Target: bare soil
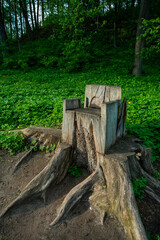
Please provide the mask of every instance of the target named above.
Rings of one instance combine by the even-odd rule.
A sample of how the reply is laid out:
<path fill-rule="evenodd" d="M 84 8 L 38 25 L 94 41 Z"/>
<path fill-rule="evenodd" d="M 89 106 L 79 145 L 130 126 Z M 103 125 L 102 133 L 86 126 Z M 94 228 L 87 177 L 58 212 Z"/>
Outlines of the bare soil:
<path fill-rule="evenodd" d="M 47 201 L 44 205 L 42 199 L 31 200 L 25 204 L 16 207 L 0 220 L 0 239 L 7 240 L 85 240 L 127 240 L 122 227 L 118 221 L 112 216 L 107 217 L 103 226 L 99 224 L 98 220 L 94 212 L 90 207 L 88 199 L 92 192 L 88 192 L 86 196 L 77 204 L 75 208 L 71 210 L 68 218 L 60 225 L 58 225 L 51 229 L 49 228 L 49 224 L 53 221 L 56 216 L 58 207 L 60 206 L 66 195 L 72 188 L 89 176 L 89 173 L 85 170 L 84 174 L 78 178 L 75 178 L 68 174 L 62 182 L 58 185 L 49 187 Z M 44 168 L 51 158 L 53 153 L 51 154 L 46 154 L 42 152 L 35 152 L 29 160 L 24 163 L 13 175 L 14 168 L 18 160 L 26 153 L 20 153 L 14 156 L 10 156 L 7 152 L 0 150 L 0 211 L 16 197 L 27 183 Z M 152 234 L 160 234 L 160 206 L 147 196 L 142 200 L 136 199 L 146 231 Z"/>

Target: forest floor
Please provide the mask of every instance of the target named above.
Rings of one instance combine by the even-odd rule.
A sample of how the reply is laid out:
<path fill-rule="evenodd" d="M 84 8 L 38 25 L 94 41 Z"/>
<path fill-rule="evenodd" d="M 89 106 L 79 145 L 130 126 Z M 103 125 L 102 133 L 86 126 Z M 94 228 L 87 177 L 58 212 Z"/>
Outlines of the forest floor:
<path fill-rule="evenodd" d="M 7 213 L 0 221 L 0 239 L 3 240 L 52 240 L 121 240 L 127 240 L 124 233 L 123 229 L 117 220 L 111 216 L 107 217 L 103 226 L 99 224 L 95 214 L 90 207 L 88 199 L 91 193 L 89 193 L 78 203 L 74 209 L 70 211 L 70 216 L 61 224 L 49 230 L 49 225 L 56 217 L 58 207 L 60 206 L 67 193 L 76 185 L 88 177 L 89 173 L 85 170 L 83 175 L 77 178 L 75 178 L 68 174 L 62 182 L 58 185 L 49 187 L 47 202 L 44 204 L 41 199 L 34 200 L 15 208 Z M 24 152 L 18 154 L 11 157 L 7 151 L 0 150 L 0 210 L 14 199 L 21 191 L 26 184 L 45 167 L 52 157 L 53 153 L 46 153 L 38 151 L 34 152 L 30 160 L 23 164 L 13 175 L 14 168 L 19 159 L 24 155 Z M 160 206 L 146 195 L 145 195 L 144 199 L 137 199 L 137 203 L 141 217 L 147 233 L 153 235 L 160 234 Z"/>

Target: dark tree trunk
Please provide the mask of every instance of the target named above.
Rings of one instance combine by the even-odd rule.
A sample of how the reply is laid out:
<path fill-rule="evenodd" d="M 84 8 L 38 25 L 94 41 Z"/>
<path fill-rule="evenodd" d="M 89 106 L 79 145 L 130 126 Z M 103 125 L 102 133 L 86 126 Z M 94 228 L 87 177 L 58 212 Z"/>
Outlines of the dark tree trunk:
<path fill-rule="evenodd" d="M 114 4 L 115 11 L 114 24 L 114 48 L 116 48 L 118 44 L 118 7 L 117 0 Z"/>
<path fill-rule="evenodd" d="M 141 76 L 142 74 L 142 63 L 143 59 L 141 54 L 141 50 L 142 52 L 144 45 L 145 41 L 144 37 L 143 39 L 137 39 L 142 33 L 143 35 L 143 30 L 139 27 L 141 27 L 143 18 L 146 19 L 148 19 L 149 15 L 150 4 L 150 0 L 141 0 L 141 4 L 140 9 L 139 19 L 137 27 L 136 41 L 135 48 L 135 52 L 134 65 L 133 72 L 132 70 L 133 75 L 138 76 L 136 75 Z"/>
<path fill-rule="evenodd" d="M 34 27 L 33 14 L 32 9 L 31 0 L 29 0 L 30 13 L 31 15 L 32 28 L 34 31 Z"/>
<path fill-rule="evenodd" d="M 11 14 L 12 10 L 11 5 L 11 1 L 10 0 L 8 1 L 9 7 L 9 20 L 10 32 L 10 36 L 12 40 L 12 15 Z"/>
<path fill-rule="evenodd" d="M 135 0 L 132 0 L 131 5 L 131 7 L 134 7 L 135 5 Z"/>
<path fill-rule="evenodd" d="M 15 26 L 16 32 L 16 36 L 18 43 L 18 48 L 20 52 L 20 47 L 19 34 L 18 24 L 17 17 L 17 0 L 15 0 L 14 2 L 14 6 L 15 20 Z"/>
<path fill-rule="evenodd" d="M 39 7 L 40 3 L 39 0 L 37 0 L 37 28 L 39 24 Z"/>
<path fill-rule="evenodd" d="M 33 34 L 33 33 L 30 26 L 28 18 L 27 8 L 26 1 L 24 0 L 19 0 L 20 6 L 21 7 L 24 18 L 25 19 L 26 29 L 28 36 L 32 41 L 34 37 Z"/>
<path fill-rule="evenodd" d="M 35 24 L 35 28 L 37 28 L 37 22 L 36 15 L 35 4 L 34 0 L 32 0 L 33 8 L 34 18 Z"/>
<path fill-rule="evenodd" d="M 21 38 L 23 34 L 23 22 L 21 8 L 20 10 L 20 22 L 21 34 Z"/>
<path fill-rule="evenodd" d="M 4 20 L 2 16 L 3 9 L 1 8 L 2 4 L 1 0 L 0 1 L 0 45 L 2 43 L 6 43 L 7 39 L 7 36 L 4 23 Z"/>
<path fill-rule="evenodd" d="M 42 18 L 42 26 L 44 23 L 44 2 L 45 1 L 41 0 L 41 4 Z"/>

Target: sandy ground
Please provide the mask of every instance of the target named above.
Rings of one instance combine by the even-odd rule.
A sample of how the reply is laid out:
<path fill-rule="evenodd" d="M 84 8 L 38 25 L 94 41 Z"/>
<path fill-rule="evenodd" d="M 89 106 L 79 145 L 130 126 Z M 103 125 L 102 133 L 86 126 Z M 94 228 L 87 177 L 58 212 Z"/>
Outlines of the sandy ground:
<path fill-rule="evenodd" d="M 90 191 L 70 212 L 69 216 L 62 224 L 50 229 L 49 225 L 55 218 L 57 214 L 57 210 L 68 192 L 76 185 L 90 175 L 86 170 L 84 174 L 78 178 L 74 178 L 68 174 L 60 184 L 55 186 L 50 186 L 48 193 L 47 203 L 46 201 L 45 205 L 41 199 L 31 200 L 25 204 L 16 207 L 7 213 L 0 221 L 0 240 L 127 240 L 124 232 L 118 221 L 111 216 L 108 216 L 103 226 L 99 224 L 97 217 L 90 207 L 88 199 L 91 193 Z M 36 152 L 20 167 L 14 175 L 13 172 L 14 168 L 18 160 L 23 156 L 24 152 L 11 157 L 6 151 L 0 151 L 0 210 L 14 199 L 28 182 L 45 167 L 52 157 L 52 154 L 46 154 L 42 152 Z"/>

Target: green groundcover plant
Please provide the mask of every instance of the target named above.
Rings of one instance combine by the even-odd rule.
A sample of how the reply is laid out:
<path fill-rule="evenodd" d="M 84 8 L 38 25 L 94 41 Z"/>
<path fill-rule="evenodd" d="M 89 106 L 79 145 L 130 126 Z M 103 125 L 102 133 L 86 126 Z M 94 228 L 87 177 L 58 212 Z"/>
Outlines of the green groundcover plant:
<path fill-rule="evenodd" d="M 143 177 L 142 177 L 138 179 L 137 180 L 133 178 L 132 179 L 133 188 L 135 196 L 141 199 L 145 198 L 144 197 L 144 191 L 143 189 L 145 188 L 147 181 L 147 179 Z"/>
<path fill-rule="evenodd" d="M 70 166 L 69 170 L 68 168 L 68 173 L 74 177 L 76 178 L 81 176 L 84 172 L 84 171 L 79 164 L 77 165 L 72 164 L 74 165 Z"/>

